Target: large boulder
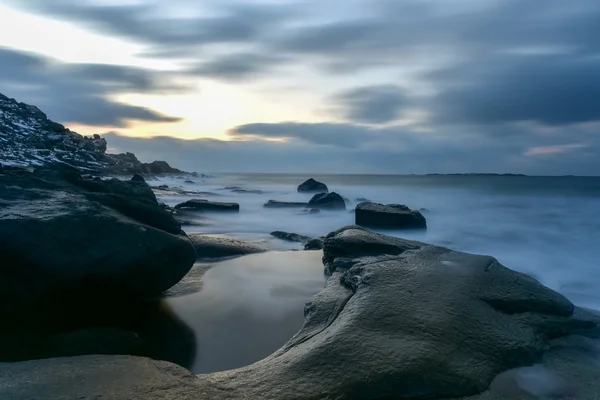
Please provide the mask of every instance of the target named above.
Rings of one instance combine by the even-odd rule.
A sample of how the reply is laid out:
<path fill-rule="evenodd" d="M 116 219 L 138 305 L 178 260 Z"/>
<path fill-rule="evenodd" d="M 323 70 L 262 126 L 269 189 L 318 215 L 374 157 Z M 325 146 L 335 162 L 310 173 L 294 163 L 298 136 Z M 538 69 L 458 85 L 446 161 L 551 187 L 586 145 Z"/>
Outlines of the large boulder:
<path fill-rule="evenodd" d="M 175 209 L 192 210 L 202 211 L 207 212 L 239 212 L 239 204 L 237 203 L 216 202 L 203 199 L 192 199 L 182 203 L 175 206 Z"/>
<path fill-rule="evenodd" d="M 101 296 L 139 297 L 159 294 L 179 281 L 193 265 L 197 256 L 189 240 L 169 213 L 159 206 L 150 188 L 143 182 L 83 180 L 75 171 L 43 171 L 32 173 L 24 171 L 0 172 L 0 276 L 0 312 L 7 312 L 24 317 L 23 307 L 42 308 L 59 299 L 73 300 Z"/>
<path fill-rule="evenodd" d="M 265 209 L 266 208 L 305 208 L 307 204 L 306 202 L 291 202 L 272 200 L 268 200 L 268 202 L 264 204 Z"/>
<path fill-rule="evenodd" d="M 413 210 L 403 205 L 391 204 L 387 205 L 369 202 L 364 202 L 357 205 L 355 211 L 355 224 L 362 226 L 375 228 L 394 229 L 426 229 L 426 219 L 419 211 Z"/>
<path fill-rule="evenodd" d="M 310 178 L 298 186 L 297 191 L 305 193 L 329 193 L 328 187 L 324 183 L 317 181 L 312 178 Z"/>
<path fill-rule="evenodd" d="M 141 169 L 144 174 L 166 174 L 181 173 L 184 171 L 171 167 L 166 161 L 154 161 L 150 163 L 141 163 Z"/>
<path fill-rule="evenodd" d="M 212 258 L 238 256 L 250 254 L 261 253 L 267 251 L 266 249 L 254 244 L 227 238 L 208 236 L 201 234 L 190 234 L 189 237 L 196 251 L 198 258 Z"/>
<path fill-rule="evenodd" d="M 346 210 L 346 205 L 344 199 L 340 195 L 335 192 L 329 193 L 322 193 L 314 195 L 308 203 L 306 207 L 311 209 L 332 210 Z"/>

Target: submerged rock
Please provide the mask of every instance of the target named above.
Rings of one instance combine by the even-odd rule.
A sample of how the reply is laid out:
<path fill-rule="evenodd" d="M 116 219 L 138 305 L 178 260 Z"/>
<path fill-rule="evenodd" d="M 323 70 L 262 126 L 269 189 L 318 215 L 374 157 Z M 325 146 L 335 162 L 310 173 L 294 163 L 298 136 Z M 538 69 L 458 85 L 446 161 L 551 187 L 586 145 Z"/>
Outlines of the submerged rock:
<path fill-rule="evenodd" d="M 326 210 L 346 210 L 346 205 L 344 199 L 338 194 L 334 192 L 329 193 L 322 193 L 314 195 L 308 203 L 307 208 Z"/>
<path fill-rule="evenodd" d="M 200 234 L 190 234 L 189 237 L 199 258 L 211 258 L 237 256 L 266 252 L 266 249 L 251 243 L 220 237 L 208 236 Z"/>
<path fill-rule="evenodd" d="M 376 228 L 401 229 L 426 229 L 426 219 L 419 211 L 413 210 L 403 205 L 391 204 L 387 205 L 367 202 L 364 202 L 357 205 L 355 211 L 355 224 L 362 226 Z"/>
<path fill-rule="evenodd" d="M 311 240 L 311 237 L 300 235 L 294 233 L 290 233 L 281 231 L 275 231 L 270 233 L 270 236 L 271 235 L 285 241 L 301 243 L 306 243 Z"/>
<path fill-rule="evenodd" d="M 303 183 L 298 186 L 297 191 L 305 193 L 329 193 L 328 187 L 324 183 L 317 181 L 312 178 L 310 178 Z"/>
<path fill-rule="evenodd" d="M 22 171 L 0 174 L 0 282 L 0 311 L 24 318 L 26 314 L 22 308 L 42 313 L 48 308 L 51 316 L 52 307 L 65 298 L 70 301 L 104 295 L 133 297 L 159 294 L 179 281 L 188 271 L 195 260 L 195 253 L 190 241 L 170 214 L 159 206 L 152 191 L 145 183 L 133 181 L 105 180 L 82 180 L 76 170 L 30 172 Z"/>
<path fill-rule="evenodd" d="M 268 202 L 264 204 L 265 209 L 266 208 L 305 208 L 308 204 L 304 202 L 290 202 L 273 200 L 269 200 Z"/>
<path fill-rule="evenodd" d="M 457 252 L 444 248 L 377 234 L 351 225 L 331 233 L 325 238 L 324 263 L 336 266 L 322 291 L 311 299 L 305 307 L 305 321 L 301 330 L 280 349 L 265 359 L 240 369 L 194 376 L 175 366 L 142 358 L 117 356 L 91 356 L 52 359 L 0 365 L 0 396 L 17 400 L 41 397 L 48 399 L 77 399 L 103 395 L 115 399 L 139 399 L 152 398 L 305 400 L 322 398 L 362 400 L 385 399 L 440 399 L 499 400 L 494 392 L 500 380 L 502 391 L 514 381 L 514 374 L 500 375 L 504 372 L 541 363 L 558 368 L 565 380 L 549 390 L 538 392 L 544 395 L 575 395 L 577 399 L 597 399 L 600 370 L 587 359 L 575 358 L 566 346 L 586 348 L 589 336 L 597 335 L 598 316 L 578 310 L 563 296 L 545 287 L 529 276 L 510 270 L 491 257 Z M 570 382 L 578 387 L 566 387 L 563 382 Z"/>
<path fill-rule="evenodd" d="M 202 199 L 192 199 L 182 203 L 175 206 L 175 209 L 191 209 L 200 211 L 219 212 L 239 212 L 239 204 L 235 203 L 217 202 L 210 201 Z"/>

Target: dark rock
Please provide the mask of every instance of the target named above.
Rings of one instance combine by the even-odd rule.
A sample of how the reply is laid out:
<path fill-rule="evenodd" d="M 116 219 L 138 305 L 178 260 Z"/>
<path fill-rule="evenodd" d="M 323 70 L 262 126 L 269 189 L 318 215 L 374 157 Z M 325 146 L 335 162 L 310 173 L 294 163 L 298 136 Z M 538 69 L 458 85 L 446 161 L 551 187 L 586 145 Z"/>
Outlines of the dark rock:
<path fill-rule="evenodd" d="M 162 190 L 169 189 L 169 186 L 165 184 L 166 185 L 160 185 L 156 187 L 156 189 L 160 189 Z"/>
<path fill-rule="evenodd" d="M 317 181 L 311 178 L 298 186 L 298 192 L 309 193 L 329 193 L 328 187 L 324 183 Z"/>
<path fill-rule="evenodd" d="M 191 209 L 199 211 L 214 212 L 239 212 L 239 204 L 235 203 L 215 202 L 210 201 L 202 199 L 192 199 L 177 205 L 176 204 L 175 209 Z"/>
<path fill-rule="evenodd" d="M 290 233 L 281 231 L 275 231 L 270 233 L 273 236 L 285 241 L 301 243 L 306 243 L 311 240 L 311 237 L 300 235 L 294 233 Z"/>
<path fill-rule="evenodd" d="M 141 169 L 144 174 L 163 174 L 184 173 L 181 170 L 171 167 L 167 162 L 163 161 L 154 161 L 150 163 L 142 163 Z"/>
<path fill-rule="evenodd" d="M 185 275 L 195 260 L 195 252 L 188 238 L 181 232 L 179 224 L 157 203 L 153 193 L 145 183 L 114 180 L 78 180 L 69 175 L 67 180 L 48 174 L 21 171 L 0 176 L 0 268 L 0 312 L 11 313 L 25 317 L 24 309 L 32 308 L 40 312 L 63 299 L 74 300 L 106 295 L 132 297 L 158 294 L 175 284 Z"/>
<path fill-rule="evenodd" d="M 525 275 L 508 269 L 492 257 L 462 253 L 439 247 L 379 235 L 357 227 L 346 227 L 327 235 L 324 255 L 341 266 L 327 281 L 325 288 L 306 304 L 304 325 L 299 332 L 271 356 L 241 369 L 194 376 L 175 366 L 142 358 L 117 356 L 90 356 L 0 364 L 0 397 L 21 400 L 42 397 L 47 400 L 88 398 L 103 396 L 118 400 L 152 398 L 304 400 L 325 398 L 358 400 L 431 399 L 500 400 L 506 395 L 524 398 L 567 396 L 583 400 L 598 400 L 600 371 L 588 355 L 593 346 L 587 332 L 597 332 L 598 316 L 583 313 L 562 296 Z M 539 368 L 552 382 L 536 393 L 517 375 L 525 371 L 518 368 Z M 520 390 L 513 391 L 517 378 Z M 374 255 L 364 257 L 365 250 Z"/>
<path fill-rule="evenodd" d="M 190 180 L 187 180 L 183 183 L 190 184 L 195 184 L 195 182 Z"/>
<path fill-rule="evenodd" d="M 264 204 L 264 207 L 269 208 L 305 208 L 307 205 L 307 203 L 301 202 L 287 202 L 283 201 L 269 200 L 268 202 Z"/>
<path fill-rule="evenodd" d="M 317 214 L 321 212 L 321 210 L 317 208 L 312 208 L 308 210 L 308 213 L 311 214 Z"/>
<path fill-rule="evenodd" d="M 357 197 L 356 202 L 369 202 L 371 201 L 365 198 L 358 198 Z"/>
<path fill-rule="evenodd" d="M 341 196 L 334 192 L 329 193 L 322 193 L 314 195 L 308 203 L 307 208 L 326 210 L 345 210 L 346 208 L 345 202 Z"/>
<path fill-rule="evenodd" d="M 145 179 L 140 175 L 139 174 L 135 174 L 131 179 L 131 181 L 141 183 L 146 183 Z"/>
<path fill-rule="evenodd" d="M 323 249 L 325 237 L 316 237 L 318 238 L 313 238 L 306 242 L 305 247 L 304 245 L 304 250 L 319 250 Z"/>
<path fill-rule="evenodd" d="M 355 221 L 357 225 L 376 228 L 399 229 L 426 229 L 426 220 L 420 212 L 411 209 L 403 205 L 392 204 L 386 205 L 375 203 L 364 202 L 357 205 L 355 212 Z"/>
<path fill-rule="evenodd" d="M 255 190 L 239 189 L 230 190 L 235 193 L 246 194 L 263 194 L 263 191 L 259 190 Z"/>
<path fill-rule="evenodd" d="M 267 250 L 259 246 L 249 243 L 231 239 L 219 237 L 208 236 L 200 234 L 190 234 L 189 236 L 199 258 L 211 258 L 237 256 L 266 252 Z"/>

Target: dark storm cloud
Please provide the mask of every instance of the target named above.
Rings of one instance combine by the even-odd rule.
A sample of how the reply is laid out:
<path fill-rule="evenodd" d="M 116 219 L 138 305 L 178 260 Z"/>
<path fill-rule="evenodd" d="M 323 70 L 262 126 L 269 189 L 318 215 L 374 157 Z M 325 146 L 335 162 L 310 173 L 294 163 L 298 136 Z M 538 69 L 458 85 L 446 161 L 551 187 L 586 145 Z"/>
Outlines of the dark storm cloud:
<path fill-rule="evenodd" d="M 13 50 L 0 48 L 0 64 L 2 68 L 0 83 L 3 93 L 20 101 L 34 104 L 46 112 L 51 119 L 64 122 L 121 127 L 125 126 L 130 119 L 151 122 L 178 122 L 179 118 L 166 116 L 147 108 L 118 103 L 109 99 L 109 95 L 128 92 L 145 93 L 167 93 L 180 92 L 185 89 L 178 85 L 169 83 L 169 76 L 141 68 L 112 65 L 88 64 L 65 64 L 36 55 Z"/>
<path fill-rule="evenodd" d="M 340 111 L 344 118 L 350 121 L 361 123 L 368 123 L 379 124 L 393 121 L 398 118 L 402 106 L 407 103 L 407 99 L 401 88 L 393 85 L 378 85 L 376 86 L 363 87 L 350 90 L 335 96 L 334 100 L 340 108 Z"/>
<path fill-rule="evenodd" d="M 208 62 L 202 63 L 196 67 L 190 69 L 188 73 L 194 75 L 211 77 L 219 79 L 237 81 L 247 79 L 266 72 L 285 62 L 285 58 L 281 57 L 256 53 L 244 53 L 216 58 Z"/>
<path fill-rule="evenodd" d="M 600 56 L 574 56 L 570 57 L 521 55 L 510 57 L 493 57 L 487 60 L 479 60 L 455 67 L 439 71 L 430 76 L 435 82 L 441 93 L 433 100 L 433 110 L 439 122 L 467 122 L 485 124 L 491 124 L 515 121 L 533 121 L 548 125 L 566 125 L 600 120 L 600 108 L 598 104 L 600 97 Z"/>

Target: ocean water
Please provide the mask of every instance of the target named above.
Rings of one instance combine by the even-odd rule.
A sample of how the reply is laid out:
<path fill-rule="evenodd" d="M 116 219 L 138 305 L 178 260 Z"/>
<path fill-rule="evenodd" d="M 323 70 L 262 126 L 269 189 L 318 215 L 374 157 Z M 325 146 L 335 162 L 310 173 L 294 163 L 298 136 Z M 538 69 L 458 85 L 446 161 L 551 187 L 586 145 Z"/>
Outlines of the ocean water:
<path fill-rule="evenodd" d="M 546 285 L 562 293 L 576 304 L 587 308 L 600 309 L 600 178 L 586 177 L 460 176 L 325 175 L 313 177 L 349 200 L 347 206 L 350 211 L 358 203 L 357 198 L 366 198 L 375 202 L 404 204 L 414 209 L 421 209 L 429 224 L 426 231 L 389 231 L 385 234 L 418 240 L 467 252 L 492 255 L 507 267 L 530 274 Z M 318 214 L 304 214 L 294 209 L 267 209 L 262 205 L 270 199 L 286 201 L 308 201 L 312 195 L 297 193 L 297 186 L 310 176 L 303 175 L 261 174 L 223 174 L 207 178 L 192 178 L 193 183 L 186 183 L 184 178 L 162 178 L 149 181 L 150 185 L 165 185 L 198 191 L 211 192 L 216 195 L 182 195 L 160 194 L 158 198 L 171 206 L 193 197 L 240 203 L 240 214 L 211 214 L 200 217 L 200 225 L 183 226 L 185 231 L 221 235 L 258 242 L 274 250 L 297 249 L 302 246 L 270 237 L 269 232 L 279 230 L 310 236 L 320 236 L 355 221 L 353 212 L 322 212 Z M 224 187 L 237 186 L 249 190 L 261 190 L 263 194 L 231 192 Z"/>

